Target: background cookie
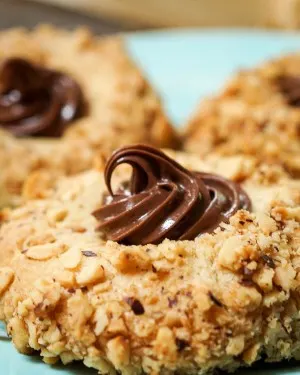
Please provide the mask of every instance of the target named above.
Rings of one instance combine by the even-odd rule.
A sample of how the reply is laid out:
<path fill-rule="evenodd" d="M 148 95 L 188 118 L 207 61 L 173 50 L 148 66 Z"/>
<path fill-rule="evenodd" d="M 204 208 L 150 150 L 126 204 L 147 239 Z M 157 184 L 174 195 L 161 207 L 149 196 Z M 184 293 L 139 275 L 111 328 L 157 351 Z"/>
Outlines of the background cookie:
<path fill-rule="evenodd" d="M 42 26 L 32 31 L 14 29 L 0 32 L 0 62 L 6 74 L 2 73 L 0 87 L 2 106 L 0 113 L 0 124 L 5 128 L 11 128 L 10 119 L 16 126 L 25 125 L 30 127 L 34 116 L 40 116 L 44 122 L 50 106 L 54 110 L 55 101 L 60 100 L 60 113 L 66 123 L 61 131 L 67 138 L 84 138 L 93 146 L 105 148 L 111 150 L 120 145 L 136 142 L 145 142 L 160 146 L 172 146 L 176 141 L 176 137 L 163 112 L 158 98 L 140 72 L 127 55 L 121 39 L 117 38 L 100 39 L 92 36 L 87 30 L 81 29 L 71 32 L 47 26 Z M 13 122 L 11 112 L 19 110 L 18 105 L 29 107 L 28 101 L 38 107 L 21 117 L 15 116 Z M 21 58 L 31 65 L 19 67 L 21 62 L 8 65 L 8 59 Z M 46 96 L 45 103 L 37 102 L 41 89 Z M 15 97 L 14 86 L 22 93 L 21 97 Z M 11 110 L 9 120 L 6 112 L 8 105 Z M 79 98 L 78 90 L 81 90 L 82 98 Z M 49 90 L 44 93 L 45 85 Z M 38 81 L 38 88 L 34 85 Z"/>
<path fill-rule="evenodd" d="M 94 152 L 109 153 L 120 145 L 136 142 L 141 142 L 161 146 L 177 146 L 177 138 L 163 112 L 158 98 L 140 72 L 128 56 L 120 38 L 105 38 L 101 39 L 94 37 L 85 29 L 79 29 L 73 32 L 58 29 L 48 26 L 42 26 L 34 30 L 14 29 L 0 32 L 0 127 L 23 139 L 15 139 L 3 131 L 0 135 L 0 205 L 16 204 L 22 192 L 24 181 L 32 171 L 43 170 L 53 175 L 62 174 L 70 175 L 91 168 Z"/>
<path fill-rule="evenodd" d="M 101 153 L 95 153 L 86 142 L 81 140 L 68 140 L 66 139 L 56 140 L 48 138 L 30 139 L 18 139 L 4 131 L 0 131 L 0 207 L 7 206 L 16 205 L 20 203 L 23 197 L 29 198 L 33 197 L 37 198 L 54 179 L 61 175 L 70 175 L 84 171 L 91 167 L 96 159 L 100 158 Z M 35 181 L 33 189 L 32 181 Z"/>
<path fill-rule="evenodd" d="M 6 214 L 6 221 L 0 229 L 0 317 L 6 321 L 8 330 L 17 349 L 22 352 L 40 351 L 45 362 L 53 364 L 60 358 L 64 364 L 79 360 L 103 373 L 114 374 L 117 369 L 126 374 L 173 372 L 177 369 L 181 373 L 205 373 L 215 368 L 232 370 L 241 365 L 251 364 L 263 355 L 272 361 L 299 356 L 299 347 L 296 333 L 298 321 L 298 267 L 300 182 L 277 175 L 274 181 L 273 172 L 250 175 L 243 185 L 251 199 L 253 206 L 252 213 L 244 210 L 239 211 L 213 234 L 207 234 L 192 241 L 164 241 L 158 245 L 128 246 L 104 240 L 101 232 L 97 231 L 98 222 L 92 214 L 102 203 L 103 195 L 107 193 L 102 172 L 93 170 L 75 177 L 61 179 L 46 199 L 35 201 Z M 196 170 L 214 172 L 214 167 L 180 153 L 180 162 Z M 113 188 L 116 192 L 129 177 L 131 169 L 126 167 L 115 170 Z"/>
<path fill-rule="evenodd" d="M 300 111 L 299 107 L 300 99 L 299 93 L 300 55 L 290 55 L 267 63 L 253 70 L 243 71 L 235 76 L 218 96 L 207 100 L 201 104 L 197 112 L 191 120 L 185 132 L 185 149 L 204 155 L 213 152 L 223 155 L 244 154 L 254 155 L 264 161 L 281 163 L 292 175 L 299 176 L 300 170 Z"/>

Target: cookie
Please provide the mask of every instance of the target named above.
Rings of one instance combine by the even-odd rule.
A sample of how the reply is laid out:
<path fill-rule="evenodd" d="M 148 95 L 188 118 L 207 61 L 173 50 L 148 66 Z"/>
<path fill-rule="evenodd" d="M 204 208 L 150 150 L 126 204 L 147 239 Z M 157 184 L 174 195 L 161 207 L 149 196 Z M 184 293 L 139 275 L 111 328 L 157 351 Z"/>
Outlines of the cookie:
<path fill-rule="evenodd" d="M 70 138 L 85 138 L 94 146 L 100 146 L 112 150 L 118 146 L 138 142 L 143 142 L 162 147 L 173 146 L 177 139 L 175 133 L 163 112 L 159 99 L 128 54 L 121 38 L 116 37 L 98 38 L 92 35 L 85 29 L 79 29 L 72 32 L 48 26 L 40 26 L 34 30 L 14 29 L 0 32 L 0 62 L 1 66 L 0 81 L 0 126 L 20 136 L 64 136 Z"/>
<path fill-rule="evenodd" d="M 300 55 L 289 55 L 273 61 L 268 62 L 254 69 L 242 71 L 234 77 L 218 95 L 203 102 L 189 123 L 185 132 L 185 149 L 203 155 L 214 152 L 220 155 L 255 155 L 263 161 L 271 163 L 275 162 L 281 164 L 293 176 L 300 175 L 300 82 Z"/>
<path fill-rule="evenodd" d="M 0 204 L 14 204 L 21 194 L 24 181 L 28 174 L 41 168 L 68 174 L 77 173 L 92 166 L 92 153 L 110 152 L 119 146 L 136 142 L 147 143 L 162 147 L 169 146 L 175 147 L 177 143 L 177 136 L 165 116 L 158 98 L 139 70 L 131 60 L 120 38 L 99 38 L 92 36 L 85 28 L 70 32 L 48 26 L 42 26 L 32 31 L 16 29 L 0 32 L 0 127 L 22 140 L 17 141 L 2 132 L 0 142 L 1 167 L 0 176 Z"/>
<path fill-rule="evenodd" d="M 22 200 L 30 198 L 38 198 L 40 194 L 44 194 L 46 186 L 51 185 L 51 181 L 60 175 L 72 175 L 88 169 L 102 157 L 102 153 L 94 150 L 84 141 L 79 139 L 69 140 L 64 138 L 59 140 L 55 140 L 51 138 L 45 138 L 36 140 L 35 138 L 18 139 L 6 132 L 0 130 L 0 207 L 13 206 L 20 204 Z"/>
<path fill-rule="evenodd" d="M 292 179 L 270 166 L 244 170 L 242 186 L 233 180 L 241 180 L 240 168 L 252 162 L 243 158 L 230 158 L 232 180 L 215 174 L 227 164 L 226 158 L 215 159 L 213 163 L 203 162 L 195 156 L 171 152 L 169 157 L 157 150 L 143 145 L 122 148 L 113 155 L 104 169 L 92 170 L 76 176 L 60 179 L 48 190 L 45 198 L 33 200 L 19 208 L 3 213 L 0 240 L 0 318 L 6 322 L 9 335 L 18 351 L 27 354 L 38 350 L 46 363 L 53 364 L 60 360 L 65 364 L 78 360 L 104 374 L 158 374 L 162 373 L 205 374 L 217 369 L 233 370 L 242 365 L 249 365 L 262 357 L 272 361 L 299 356 L 298 326 L 299 290 L 300 180 Z"/>

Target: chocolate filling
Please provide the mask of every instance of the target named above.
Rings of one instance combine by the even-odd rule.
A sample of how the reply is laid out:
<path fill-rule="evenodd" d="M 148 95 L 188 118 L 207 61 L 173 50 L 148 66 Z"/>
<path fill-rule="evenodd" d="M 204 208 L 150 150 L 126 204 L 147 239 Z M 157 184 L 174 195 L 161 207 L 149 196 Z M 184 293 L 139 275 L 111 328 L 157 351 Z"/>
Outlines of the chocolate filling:
<path fill-rule="evenodd" d="M 104 198 L 103 205 L 93 213 L 99 222 L 98 229 L 102 231 L 108 239 L 125 244 L 156 244 L 167 238 L 173 240 L 191 240 L 204 233 L 211 232 L 222 222 L 226 222 L 239 209 L 251 210 L 251 203 L 248 196 L 239 185 L 220 176 L 212 174 L 189 171 L 157 149 L 144 145 L 136 145 L 122 148 L 116 151 L 106 165 L 105 178 L 109 193 Z M 133 170 L 130 182 L 114 193 L 111 186 L 111 177 L 116 167 L 124 163 L 131 165 Z"/>
<path fill-rule="evenodd" d="M 80 87 L 72 78 L 65 74 L 57 71 L 47 69 L 33 64 L 28 61 L 18 58 L 12 58 L 5 61 L 2 65 L 0 72 L 0 126 L 17 136 L 60 137 L 65 129 L 66 125 L 82 114 L 83 102 L 83 96 Z"/>

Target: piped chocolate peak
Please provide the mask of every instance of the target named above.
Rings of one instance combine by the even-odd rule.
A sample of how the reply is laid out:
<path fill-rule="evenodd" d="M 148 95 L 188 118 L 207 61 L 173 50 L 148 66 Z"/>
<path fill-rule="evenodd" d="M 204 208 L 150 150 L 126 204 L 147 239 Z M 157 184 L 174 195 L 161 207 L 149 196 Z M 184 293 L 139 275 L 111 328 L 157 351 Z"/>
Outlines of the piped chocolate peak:
<path fill-rule="evenodd" d="M 251 204 L 247 195 L 239 185 L 220 176 L 212 174 L 189 171 L 159 150 L 145 145 L 133 145 L 116 150 L 106 165 L 105 174 L 105 180 L 109 194 L 104 199 L 103 205 L 93 213 L 99 222 L 98 229 L 104 233 L 107 239 L 130 245 L 156 244 L 167 238 L 173 240 L 191 240 L 203 233 L 212 232 L 221 222 L 226 221 L 239 209 L 250 210 Z M 125 163 L 131 165 L 133 170 L 130 181 L 114 193 L 111 186 L 111 177 L 117 166 Z"/>
<path fill-rule="evenodd" d="M 4 61 L 0 69 L 0 126 L 17 136 L 32 136 L 55 137 L 61 136 L 67 124 L 79 116 L 82 109 L 83 98 L 81 90 L 78 84 L 69 76 L 61 72 L 47 69 L 36 65 L 26 60 L 19 58 L 12 58 Z"/>

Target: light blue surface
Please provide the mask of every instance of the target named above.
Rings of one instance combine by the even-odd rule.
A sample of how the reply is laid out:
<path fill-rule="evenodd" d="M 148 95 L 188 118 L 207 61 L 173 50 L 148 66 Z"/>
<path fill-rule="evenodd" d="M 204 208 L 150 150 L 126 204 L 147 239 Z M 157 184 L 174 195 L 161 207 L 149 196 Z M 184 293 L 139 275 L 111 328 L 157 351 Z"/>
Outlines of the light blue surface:
<path fill-rule="evenodd" d="M 181 125 L 196 107 L 199 99 L 205 95 L 215 92 L 225 81 L 232 72 L 245 67 L 250 67 L 266 59 L 300 49 L 300 34 L 293 33 L 239 30 L 226 31 L 222 30 L 213 30 L 201 31 L 187 30 L 185 31 L 139 33 L 131 35 L 128 39 L 130 49 L 136 59 L 148 74 L 149 77 L 164 99 L 167 111 L 176 124 Z"/>
<path fill-rule="evenodd" d="M 220 30 L 209 30 L 203 31 L 187 30 L 185 31 L 139 33 L 126 36 L 129 48 L 136 60 L 141 66 L 162 96 L 168 113 L 178 126 L 182 125 L 198 104 L 199 99 L 205 95 L 215 92 L 234 70 L 252 66 L 268 58 L 275 57 L 287 52 L 300 51 L 300 34 L 239 30 L 226 31 Z M 79 365 L 65 368 L 61 367 L 50 367 L 42 363 L 39 358 L 22 356 L 16 352 L 8 340 L 3 339 L 3 329 L 0 323 L 0 375 L 85 375 L 96 374 L 96 372 L 86 369 Z M 273 369 L 267 370 L 259 369 L 235 372 L 239 375 L 283 375 L 300 374 L 300 366 L 283 369 L 276 364 Z"/>

